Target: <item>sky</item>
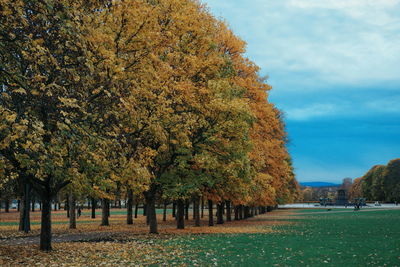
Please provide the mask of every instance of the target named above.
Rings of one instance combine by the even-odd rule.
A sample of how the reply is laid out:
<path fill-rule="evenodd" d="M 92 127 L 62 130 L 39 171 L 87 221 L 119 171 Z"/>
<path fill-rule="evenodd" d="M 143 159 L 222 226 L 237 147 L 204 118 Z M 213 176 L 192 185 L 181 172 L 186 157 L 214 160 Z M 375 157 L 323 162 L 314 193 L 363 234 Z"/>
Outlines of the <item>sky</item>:
<path fill-rule="evenodd" d="M 273 88 L 268 99 L 284 112 L 286 125 L 290 140 L 289 149 L 293 159 L 297 179 L 301 182 L 318 181 L 339 182 L 346 177 L 357 178 L 362 176 L 374 165 L 387 163 L 391 159 L 400 158 L 400 0 L 203 0 L 213 15 L 226 21 L 235 34 L 247 42 L 247 56 L 261 68 L 260 74 L 269 76 L 268 82 Z"/>

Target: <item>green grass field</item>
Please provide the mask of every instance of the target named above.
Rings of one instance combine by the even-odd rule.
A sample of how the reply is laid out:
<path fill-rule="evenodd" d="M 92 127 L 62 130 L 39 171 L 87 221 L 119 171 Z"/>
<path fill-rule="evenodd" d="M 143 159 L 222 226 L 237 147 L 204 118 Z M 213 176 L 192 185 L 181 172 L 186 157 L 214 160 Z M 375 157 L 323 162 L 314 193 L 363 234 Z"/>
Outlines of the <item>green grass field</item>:
<path fill-rule="evenodd" d="M 168 241 L 187 248 L 189 257 L 171 260 L 171 264 L 185 263 L 190 265 L 209 266 L 213 265 L 220 266 L 400 266 L 400 210 L 377 210 L 373 211 L 338 213 L 316 213 L 311 215 L 307 214 L 303 218 L 293 215 L 294 224 L 276 227 L 277 232 L 272 234 L 244 234 L 222 235 L 205 235 L 184 237 L 170 241 Z M 298 210 L 300 214 L 308 210 Z"/>

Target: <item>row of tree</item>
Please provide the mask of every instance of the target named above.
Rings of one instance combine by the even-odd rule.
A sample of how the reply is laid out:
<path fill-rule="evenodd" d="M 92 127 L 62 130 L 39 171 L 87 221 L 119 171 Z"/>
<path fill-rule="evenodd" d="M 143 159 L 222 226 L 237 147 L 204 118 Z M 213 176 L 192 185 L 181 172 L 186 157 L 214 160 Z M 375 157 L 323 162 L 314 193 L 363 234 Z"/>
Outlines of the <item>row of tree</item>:
<path fill-rule="evenodd" d="M 373 167 L 362 177 L 355 179 L 351 189 L 350 193 L 356 197 L 364 197 L 368 200 L 374 201 L 393 202 L 400 202 L 400 159 L 395 159 L 390 161 L 387 165 L 377 165 Z"/>
<path fill-rule="evenodd" d="M 182 228 L 183 202 L 193 199 L 196 211 L 201 197 L 219 205 L 228 202 L 237 207 L 253 207 L 274 205 L 279 202 L 292 201 L 297 195 L 298 186 L 286 147 L 286 135 L 281 113 L 266 98 L 270 88 L 258 74 L 258 68 L 244 56 L 245 44 L 229 30 L 225 24 L 211 16 L 203 5 L 193 0 L 140 0 L 118 1 L 94 0 L 0 0 L 0 186 L 4 192 L 14 191 L 21 197 L 22 222 L 29 220 L 29 206 L 32 189 L 39 196 L 42 208 L 40 249 L 51 250 L 51 203 L 61 192 L 73 204 L 77 198 L 101 199 L 103 209 L 108 209 L 110 200 L 126 197 L 130 206 L 134 196 L 143 196 L 151 233 L 157 233 L 156 202 L 176 202 L 178 228 Z"/>

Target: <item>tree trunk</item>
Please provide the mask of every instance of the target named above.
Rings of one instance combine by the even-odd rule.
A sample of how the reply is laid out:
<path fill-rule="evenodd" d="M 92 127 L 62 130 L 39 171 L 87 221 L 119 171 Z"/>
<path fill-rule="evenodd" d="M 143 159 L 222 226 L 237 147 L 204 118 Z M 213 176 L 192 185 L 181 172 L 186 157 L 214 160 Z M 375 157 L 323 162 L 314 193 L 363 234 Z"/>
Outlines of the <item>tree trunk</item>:
<path fill-rule="evenodd" d="M 31 190 L 30 185 L 29 183 L 24 183 L 24 192 L 21 203 L 20 204 L 20 219 L 19 230 L 24 232 L 27 233 L 31 230 L 30 223 L 30 194 Z"/>
<path fill-rule="evenodd" d="M 147 208 L 145 202 L 143 205 L 143 216 L 147 216 Z"/>
<path fill-rule="evenodd" d="M 239 220 L 245 219 L 244 218 L 244 207 L 245 206 L 241 205 L 239 207 Z"/>
<path fill-rule="evenodd" d="M 209 226 L 213 226 L 214 225 L 213 214 L 213 202 L 212 200 L 208 200 L 209 217 Z"/>
<path fill-rule="evenodd" d="M 48 251 L 52 250 L 51 241 L 52 237 L 51 224 L 51 198 L 50 189 L 46 188 L 44 192 L 43 191 L 41 199 L 42 205 L 41 223 L 40 244 L 40 250 L 47 251 Z"/>
<path fill-rule="evenodd" d="M 158 229 L 156 213 L 155 200 L 155 189 L 153 188 L 152 187 L 149 191 L 145 192 L 146 203 L 147 209 L 147 216 L 149 224 L 150 230 L 149 228 L 149 233 L 154 234 L 158 234 Z"/>
<path fill-rule="evenodd" d="M 138 216 L 139 203 L 140 202 L 136 201 L 135 210 L 135 218 L 139 217 Z"/>
<path fill-rule="evenodd" d="M 106 209 L 107 213 L 107 216 L 110 217 L 111 202 L 111 201 L 107 199 L 106 203 L 107 207 Z"/>
<path fill-rule="evenodd" d="M 232 220 L 231 217 L 231 203 L 230 201 L 226 201 L 226 221 L 230 221 Z"/>
<path fill-rule="evenodd" d="M 9 198 L 5 199 L 5 212 L 8 213 L 9 213 L 10 200 L 8 199 Z M 0 205 L 1 207 L 1 203 L 0 201 Z"/>
<path fill-rule="evenodd" d="M 20 211 L 21 201 L 22 200 L 18 200 L 17 203 L 17 211 Z"/>
<path fill-rule="evenodd" d="M 101 226 L 109 226 L 109 217 L 108 212 L 109 214 L 109 209 L 108 200 L 106 199 L 102 199 L 102 219 Z"/>
<path fill-rule="evenodd" d="M 33 197 L 31 204 L 31 211 L 34 212 L 35 210 L 35 200 Z"/>
<path fill-rule="evenodd" d="M 202 195 L 201 200 L 201 218 L 205 217 L 204 216 L 204 198 Z"/>
<path fill-rule="evenodd" d="M 91 198 L 92 205 L 91 206 L 91 217 L 92 219 L 96 218 L 96 212 L 97 204 L 97 200 L 95 198 Z"/>
<path fill-rule="evenodd" d="M 176 203 L 177 202 L 173 201 L 172 213 L 172 217 L 176 218 Z"/>
<path fill-rule="evenodd" d="M 195 220 L 195 208 L 196 202 L 195 204 L 196 200 L 194 198 L 192 205 L 192 212 L 193 220 Z"/>
<path fill-rule="evenodd" d="M 128 189 L 127 196 L 128 194 L 127 209 L 127 224 L 129 225 L 133 224 L 133 193 L 132 189 Z"/>
<path fill-rule="evenodd" d="M 200 202 L 199 204 L 200 200 L 199 197 L 195 197 L 193 204 L 193 209 L 195 224 L 195 226 L 199 227 L 200 225 Z"/>
<path fill-rule="evenodd" d="M 69 221 L 69 228 L 72 229 L 76 229 L 76 203 L 75 196 L 72 194 L 70 194 L 69 197 L 69 216 L 70 214 Z"/>
<path fill-rule="evenodd" d="M 244 209 L 244 219 L 246 219 L 250 217 L 249 207 L 247 206 L 245 206 Z"/>
<path fill-rule="evenodd" d="M 185 202 L 185 220 L 189 220 L 189 202 L 187 199 Z"/>
<path fill-rule="evenodd" d="M 66 198 L 64 206 L 64 208 L 67 212 L 67 218 L 71 217 L 70 216 L 70 213 L 69 200 L 70 197 L 69 194 L 66 194 Z"/>
<path fill-rule="evenodd" d="M 165 200 L 164 204 L 163 213 L 163 221 L 166 221 L 167 217 L 167 203 Z"/>
<path fill-rule="evenodd" d="M 184 229 L 184 201 L 182 199 L 178 199 L 180 200 L 177 200 L 177 212 L 176 217 L 177 225 L 177 229 Z"/>
<path fill-rule="evenodd" d="M 234 220 L 237 220 L 235 221 L 239 220 L 239 208 L 237 204 L 235 207 L 234 205 Z"/>
<path fill-rule="evenodd" d="M 222 201 L 221 203 L 217 204 L 217 224 L 222 224 L 224 223 L 223 214 L 224 205 Z"/>

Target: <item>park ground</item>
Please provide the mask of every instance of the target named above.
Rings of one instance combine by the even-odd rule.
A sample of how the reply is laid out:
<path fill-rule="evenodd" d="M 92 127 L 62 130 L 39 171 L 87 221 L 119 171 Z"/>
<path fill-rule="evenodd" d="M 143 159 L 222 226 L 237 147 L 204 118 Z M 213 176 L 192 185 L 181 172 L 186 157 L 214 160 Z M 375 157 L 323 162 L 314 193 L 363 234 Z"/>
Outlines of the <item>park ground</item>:
<path fill-rule="evenodd" d="M 19 265 L 34 266 L 169 266 L 400 266 L 400 209 L 368 209 L 357 211 L 350 209 L 281 209 L 243 221 L 228 222 L 223 225 L 194 227 L 192 220 L 186 221 L 187 226 L 185 230 L 176 230 L 174 222 L 169 213 L 167 222 L 162 222 L 160 213 L 159 221 L 160 235 L 146 235 L 147 227 L 143 216 L 139 215 L 132 226 L 125 225 L 125 210 L 113 210 L 110 219 L 111 227 L 100 227 L 100 218 L 90 219 L 89 212 L 85 210 L 78 220 L 78 230 L 68 230 L 68 222 L 64 211 L 58 211 L 53 213 L 54 249 L 51 253 L 40 252 L 37 247 L 39 228 L 39 212 L 32 213 L 32 233 L 22 234 L 17 231 L 18 213 L 0 214 L 0 266 L 15 266 Z M 208 217 L 204 216 L 202 225 L 206 225 Z"/>

